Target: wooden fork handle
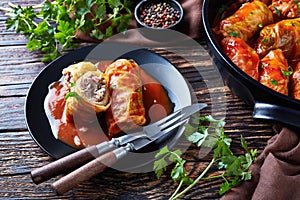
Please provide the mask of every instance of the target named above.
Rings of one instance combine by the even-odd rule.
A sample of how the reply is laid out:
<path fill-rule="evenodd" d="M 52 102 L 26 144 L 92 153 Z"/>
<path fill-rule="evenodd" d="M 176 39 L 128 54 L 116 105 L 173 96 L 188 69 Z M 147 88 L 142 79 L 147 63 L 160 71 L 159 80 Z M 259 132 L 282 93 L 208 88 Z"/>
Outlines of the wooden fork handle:
<path fill-rule="evenodd" d="M 31 177 L 34 183 L 38 184 L 50 179 L 56 176 L 61 174 L 68 173 L 88 162 L 94 159 L 95 159 L 95 155 L 99 155 L 98 150 L 95 146 L 91 146 L 84 149 L 78 151 L 74 153 L 57 160 L 42 167 L 38 168 L 35 169 L 31 171 Z"/>
<path fill-rule="evenodd" d="M 51 185 L 53 189 L 57 194 L 61 195 L 72 189 L 83 182 L 88 180 L 103 171 L 108 167 L 112 165 L 118 160 L 116 154 L 112 151 L 111 151 L 93 160 L 70 173 L 58 180 Z"/>

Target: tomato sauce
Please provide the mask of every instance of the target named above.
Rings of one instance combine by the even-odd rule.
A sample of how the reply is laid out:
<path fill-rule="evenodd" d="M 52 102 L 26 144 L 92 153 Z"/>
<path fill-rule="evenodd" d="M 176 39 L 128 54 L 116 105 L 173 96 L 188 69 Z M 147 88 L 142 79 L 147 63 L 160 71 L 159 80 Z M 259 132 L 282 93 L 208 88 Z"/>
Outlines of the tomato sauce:
<path fill-rule="evenodd" d="M 76 122 L 66 114 L 65 107 L 66 102 L 65 99 L 67 92 L 61 81 L 57 81 L 49 86 L 49 92 L 45 100 L 45 110 L 53 133 L 56 138 L 69 145 L 76 148 L 81 148 L 103 142 L 112 139 L 108 137 L 104 114 L 98 116 L 98 120 L 90 123 L 80 123 L 76 118 Z M 174 105 L 170 100 L 167 93 L 161 84 L 141 69 L 141 76 L 143 83 L 143 100 L 146 113 L 147 124 L 152 123 L 166 116 L 172 112 Z M 99 69 L 103 72 L 104 67 L 100 65 Z"/>
<path fill-rule="evenodd" d="M 172 112 L 173 110 L 174 105 L 172 104 L 166 91 L 159 82 L 158 82 L 153 78 L 146 73 L 145 71 L 141 70 L 141 76 L 143 83 L 143 98 L 144 106 L 146 111 L 146 115 L 147 123 L 152 123 L 166 116 Z"/>

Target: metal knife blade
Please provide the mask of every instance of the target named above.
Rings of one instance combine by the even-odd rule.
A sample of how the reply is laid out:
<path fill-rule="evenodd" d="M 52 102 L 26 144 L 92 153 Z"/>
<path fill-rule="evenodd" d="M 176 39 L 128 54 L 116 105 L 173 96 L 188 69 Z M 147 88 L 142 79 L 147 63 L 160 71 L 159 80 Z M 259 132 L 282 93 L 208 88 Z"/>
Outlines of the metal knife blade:
<path fill-rule="evenodd" d="M 113 139 L 116 141 L 117 146 L 121 146 L 138 139 L 147 138 L 153 141 L 157 139 L 163 135 L 162 132 L 163 131 L 167 132 L 171 130 L 173 127 L 171 126 L 172 124 L 177 122 L 188 118 L 193 114 L 206 107 L 208 105 L 206 104 L 200 103 L 196 103 L 177 110 L 173 113 L 162 119 L 152 124 L 143 127 L 139 134 L 136 134 L 136 138 L 134 133 L 132 137 L 126 137 L 126 136 Z M 166 126 L 166 128 L 162 129 L 158 126 L 165 123 L 169 123 L 169 126 Z M 170 118 L 174 117 L 175 121 L 170 120 L 166 120 Z M 177 121 L 176 119 L 175 117 L 177 117 Z"/>
<path fill-rule="evenodd" d="M 159 138 L 163 137 L 170 133 L 172 133 L 170 132 L 183 124 L 184 124 L 187 122 L 189 117 L 207 106 L 207 104 L 194 104 L 185 107 L 181 109 L 172 114 L 178 113 L 176 114 L 180 113 L 180 118 L 178 122 L 178 120 L 173 124 L 166 129 L 158 130 L 156 134 L 152 134 L 152 136 L 151 137 L 143 138 L 139 138 L 130 142 L 132 148 L 137 151 L 151 143 Z"/>

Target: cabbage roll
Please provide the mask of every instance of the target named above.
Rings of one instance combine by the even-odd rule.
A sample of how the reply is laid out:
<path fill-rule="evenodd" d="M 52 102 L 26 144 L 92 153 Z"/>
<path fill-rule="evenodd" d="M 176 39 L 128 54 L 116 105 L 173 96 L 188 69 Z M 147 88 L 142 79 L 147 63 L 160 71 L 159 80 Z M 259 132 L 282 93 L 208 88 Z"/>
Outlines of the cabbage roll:
<path fill-rule="evenodd" d="M 278 48 L 282 50 L 286 58 L 289 59 L 299 58 L 300 54 L 300 18 L 296 18 L 298 19 L 293 19 L 283 20 L 274 24 L 264 27 L 260 32 L 259 37 L 257 41 L 256 47 L 256 51 L 262 59 L 269 51 Z"/>
<path fill-rule="evenodd" d="M 267 5 L 260 1 L 256 0 L 252 2 L 247 2 L 242 5 L 234 14 L 225 19 L 220 22 L 220 31 L 223 37 L 231 36 L 235 36 L 240 38 L 245 41 L 247 41 L 254 36 L 254 34 L 258 31 L 264 26 L 273 23 L 273 17 L 272 13 L 267 6 Z"/>
<path fill-rule="evenodd" d="M 235 64 L 246 73 L 253 78 L 253 79 L 258 80 L 258 69 L 260 60 L 258 55 L 255 51 L 255 50 L 250 47 L 246 42 L 239 38 L 235 37 L 227 37 L 222 40 L 222 48 L 225 53 L 232 61 Z"/>
<path fill-rule="evenodd" d="M 290 79 L 291 83 L 290 92 L 290 96 L 296 99 L 300 100 L 300 63 L 299 61 L 297 65 L 294 69 Z"/>
<path fill-rule="evenodd" d="M 63 68 L 62 74 L 64 79 L 63 83 L 64 82 L 65 87 L 69 90 L 79 77 L 80 77 L 85 73 L 89 71 L 96 71 L 97 69 L 97 68 L 93 63 L 89 62 L 80 62 L 75 64 L 74 64 L 64 69 Z"/>
<path fill-rule="evenodd" d="M 295 18 L 300 17 L 300 10 L 298 6 L 298 4 L 300 1 L 300 0 L 273 0 L 271 6 L 270 4 L 269 8 L 273 13 L 274 18 L 283 19 L 291 18 Z"/>
<path fill-rule="evenodd" d="M 261 59 L 261 64 L 262 70 L 260 74 L 260 78 L 259 82 L 268 87 L 276 91 L 285 95 L 288 95 L 288 86 L 289 78 L 287 74 L 289 71 L 288 63 L 286 59 L 283 54 L 282 50 L 278 49 L 274 50 L 271 50 L 265 57 Z"/>
<path fill-rule="evenodd" d="M 108 80 L 105 74 L 100 71 L 88 71 L 78 78 L 78 79 L 75 83 L 71 88 L 71 92 L 66 95 L 66 103 L 67 113 L 70 117 L 74 117 L 74 115 L 83 122 L 89 122 L 97 119 L 96 114 L 106 111 L 110 105 L 110 98 L 109 91 L 107 83 Z"/>
<path fill-rule="evenodd" d="M 111 100 L 111 105 L 106 115 L 106 120 L 108 127 L 108 131 L 111 136 L 113 136 L 123 131 L 123 132 L 137 128 L 145 124 L 146 122 L 145 112 L 145 108 L 143 102 L 142 86 L 143 84 L 140 75 L 140 69 L 136 62 L 132 60 L 120 59 L 108 66 L 105 72 L 109 78 L 108 86 L 109 85 Z"/>

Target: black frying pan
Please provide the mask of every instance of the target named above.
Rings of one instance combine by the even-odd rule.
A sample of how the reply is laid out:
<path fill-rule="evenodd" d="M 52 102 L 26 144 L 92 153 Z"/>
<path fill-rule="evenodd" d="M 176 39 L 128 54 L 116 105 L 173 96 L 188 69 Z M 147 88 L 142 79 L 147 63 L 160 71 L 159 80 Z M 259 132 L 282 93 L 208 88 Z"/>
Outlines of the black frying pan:
<path fill-rule="evenodd" d="M 215 63 L 218 67 L 226 83 L 233 92 L 236 95 L 254 108 L 253 113 L 253 118 L 270 120 L 283 123 L 295 127 L 300 128 L 300 101 L 274 91 L 261 84 L 250 77 L 236 66 L 224 53 L 213 34 L 212 27 L 215 20 L 222 5 L 227 4 L 233 1 L 225 0 L 204 0 L 203 4 L 202 17 L 205 34 L 206 39 Z"/>

